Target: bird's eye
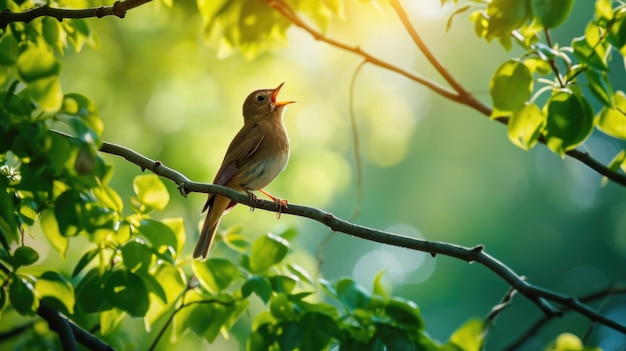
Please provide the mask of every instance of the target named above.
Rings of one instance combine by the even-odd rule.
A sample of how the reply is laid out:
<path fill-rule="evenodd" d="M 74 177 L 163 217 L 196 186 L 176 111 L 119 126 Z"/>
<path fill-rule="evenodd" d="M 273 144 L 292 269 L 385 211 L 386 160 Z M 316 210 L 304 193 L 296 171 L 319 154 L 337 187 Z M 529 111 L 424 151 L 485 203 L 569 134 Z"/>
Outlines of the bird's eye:
<path fill-rule="evenodd" d="M 265 100 L 265 96 L 261 95 L 258 95 L 256 99 L 257 99 L 258 102 L 263 102 Z"/>

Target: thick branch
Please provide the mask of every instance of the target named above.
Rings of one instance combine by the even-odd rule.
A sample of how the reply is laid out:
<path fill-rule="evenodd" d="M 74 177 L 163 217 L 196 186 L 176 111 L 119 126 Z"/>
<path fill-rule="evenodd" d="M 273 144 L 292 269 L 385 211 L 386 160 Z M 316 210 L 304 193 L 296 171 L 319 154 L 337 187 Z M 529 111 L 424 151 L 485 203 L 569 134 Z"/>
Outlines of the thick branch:
<path fill-rule="evenodd" d="M 324 224 L 334 231 L 372 241 L 429 253 L 433 256 L 439 254 L 456 258 L 468 262 L 476 262 L 484 266 L 499 276 L 511 286 L 536 304 L 545 313 L 551 316 L 560 313 L 547 300 L 566 306 L 593 320 L 626 334 L 626 326 L 608 318 L 595 311 L 575 298 L 557 293 L 543 288 L 537 287 L 529 283 L 507 266 L 484 251 L 481 245 L 471 248 L 448 243 L 429 241 L 414 238 L 357 225 L 337 217 L 330 213 L 316 208 L 293 204 L 289 204 L 288 208 L 282 208 L 281 212 L 311 219 Z M 142 168 L 142 170 L 148 169 L 158 175 L 171 180 L 178 185 L 181 192 L 185 196 L 188 192 L 211 193 L 220 194 L 244 205 L 251 206 L 250 199 L 248 195 L 223 186 L 193 182 L 179 172 L 167 167 L 160 162 L 152 160 L 132 150 L 115 144 L 103 143 L 100 151 L 122 157 Z M 255 203 L 255 208 L 277 212 L 276 202 L 258 199 Z M 69 135 L 56 131 L 60 135 L 71 138 Z"/>
<path fill-rule="evenodd" d="M 117 1 L 111 6 L 94 7 L 83 9 L 67 9 L 53 8 L 46 5 L 29 10 L 24 12 L 14 13 L 7 9 L 0 13 L 0 28 L 5 28 L 9 22 L 23 22 L 27 23 L 38 17 L 46 16 L 55 18 L 60 21 L 65 18 L 84 18 L 95 17 L 99 18 L 107 16 L 116 16 L 120 18 L 124 18 L 127 11 L 151 1 L 152 0 L 126 0 L 122 1 Z"/>
<path fill-rule="evenodd" d="M 452 87 L 453 91 L 433 81 L 409 72 L 382 60 L 364 51 L 357 46 L 351 46 L 334 39 L 329 38 L 305 22 L 282 0 L 266 0 L 274 8 L 295 25 L 310 34 L 316 40 L 324 42 L 332 46 L 359 56 L 371 64 L 396 73 L 425 86 L 443 97 L 473 109 L 488 117 L 492 115 L 492 109 L 478 100 L 459 83 L 432 54 L 411 25 L 403 9 L 397 0 L 392 0 L 391 5 L 397 13 L 403 25 L 420 50 L 435 68 Z M 569 156 L 581 162 L 607 178 L 621 185 L 626 187 L 626 175 L 613 170 L 596 160 L 587 153 L 577 150 L 572 150 L 565 153 Z M 508 125 L 508 118 L 499 117 L 495 120 L 504 125 Z M 546 144 L 545 138 L 540 138 L 539 142 Z"/>

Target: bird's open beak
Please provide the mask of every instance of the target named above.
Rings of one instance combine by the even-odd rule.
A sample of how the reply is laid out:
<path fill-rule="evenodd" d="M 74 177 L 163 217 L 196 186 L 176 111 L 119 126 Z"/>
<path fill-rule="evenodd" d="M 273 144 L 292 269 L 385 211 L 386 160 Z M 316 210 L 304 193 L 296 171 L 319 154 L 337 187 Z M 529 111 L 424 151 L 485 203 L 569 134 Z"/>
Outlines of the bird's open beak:
<path fill-rule="evenodd" d="M 278 93 L 284 84 L 284 82 L 283 81 L 273 92 L 271 98 L 272 103 L 276 106 L 281 106 L 293 103 L 295 103 L 295 101 L 287 101 L 277 102 L 276 100 Z"/>

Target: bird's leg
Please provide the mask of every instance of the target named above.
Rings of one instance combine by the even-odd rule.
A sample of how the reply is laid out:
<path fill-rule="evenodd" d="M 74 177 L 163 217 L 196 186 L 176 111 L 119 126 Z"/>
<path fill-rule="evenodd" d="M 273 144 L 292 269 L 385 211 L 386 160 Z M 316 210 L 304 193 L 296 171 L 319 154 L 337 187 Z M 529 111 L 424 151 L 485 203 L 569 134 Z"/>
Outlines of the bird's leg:
<path fill-rule="evenodd" d="M 244 190 L 247 194 L 249 198 L 250 205 L 250 209 L 249 212 L 253 212 L 257 206 L 258 200 L 257 196 L 255 194 L 244 188 Z"/>
<path fill-rule="evenodd" d="M 262 189 L 257 190 L 265 195 L 276 203 L 277 208 L 278 212 L 276 214 L 276 219 L 280 219 L 282 211 L 283 208 L 287 208 L 288 206 L 288 201 L 283 199 L 280 199 L 270 194 Z"/>

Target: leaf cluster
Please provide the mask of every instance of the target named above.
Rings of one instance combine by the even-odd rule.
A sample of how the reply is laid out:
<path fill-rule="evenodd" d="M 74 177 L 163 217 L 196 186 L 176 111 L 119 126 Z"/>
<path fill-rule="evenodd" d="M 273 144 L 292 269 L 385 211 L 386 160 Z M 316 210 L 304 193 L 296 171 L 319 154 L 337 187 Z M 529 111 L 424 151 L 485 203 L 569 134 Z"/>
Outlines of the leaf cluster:
<path fill-rule="evenodd" d="M 626 4 L 604 0 L 595 0 L 595 9 L 581 36 L 575 37 L 566 45 L 551 42 L 550 30 L 563 24 L 570 14 L 574 1 L 533 0 L 517 1 L 492 0 L 488 2 L 472 1 L 477 8 L 471 15 L 476 35 L 489 41 L 496 39 L 507 49 L 512 48 L 514 41 L 526 51 L 519 57 L 505 61 L 495 72 L 490 83 L 490 93 L 493 106 L 492 118 L 508 118 L 508 136 L 512 143 L 525 150 L 532 148 L 539 140 L 544 140 L 552 151 L 561 156 L 583 144 L 596 129 L 618 140 L 626 140 L 626 94 L 621 90 L 615 90 L 609 78 L 611 60 L 617 58 L 623 60 L 626 53 Z M 620 151 L 609 165 L 610 170 L 626 169 L 624 151 Z M 471 9 L 472 5 L 464 5 L 452 15 Z"/>

